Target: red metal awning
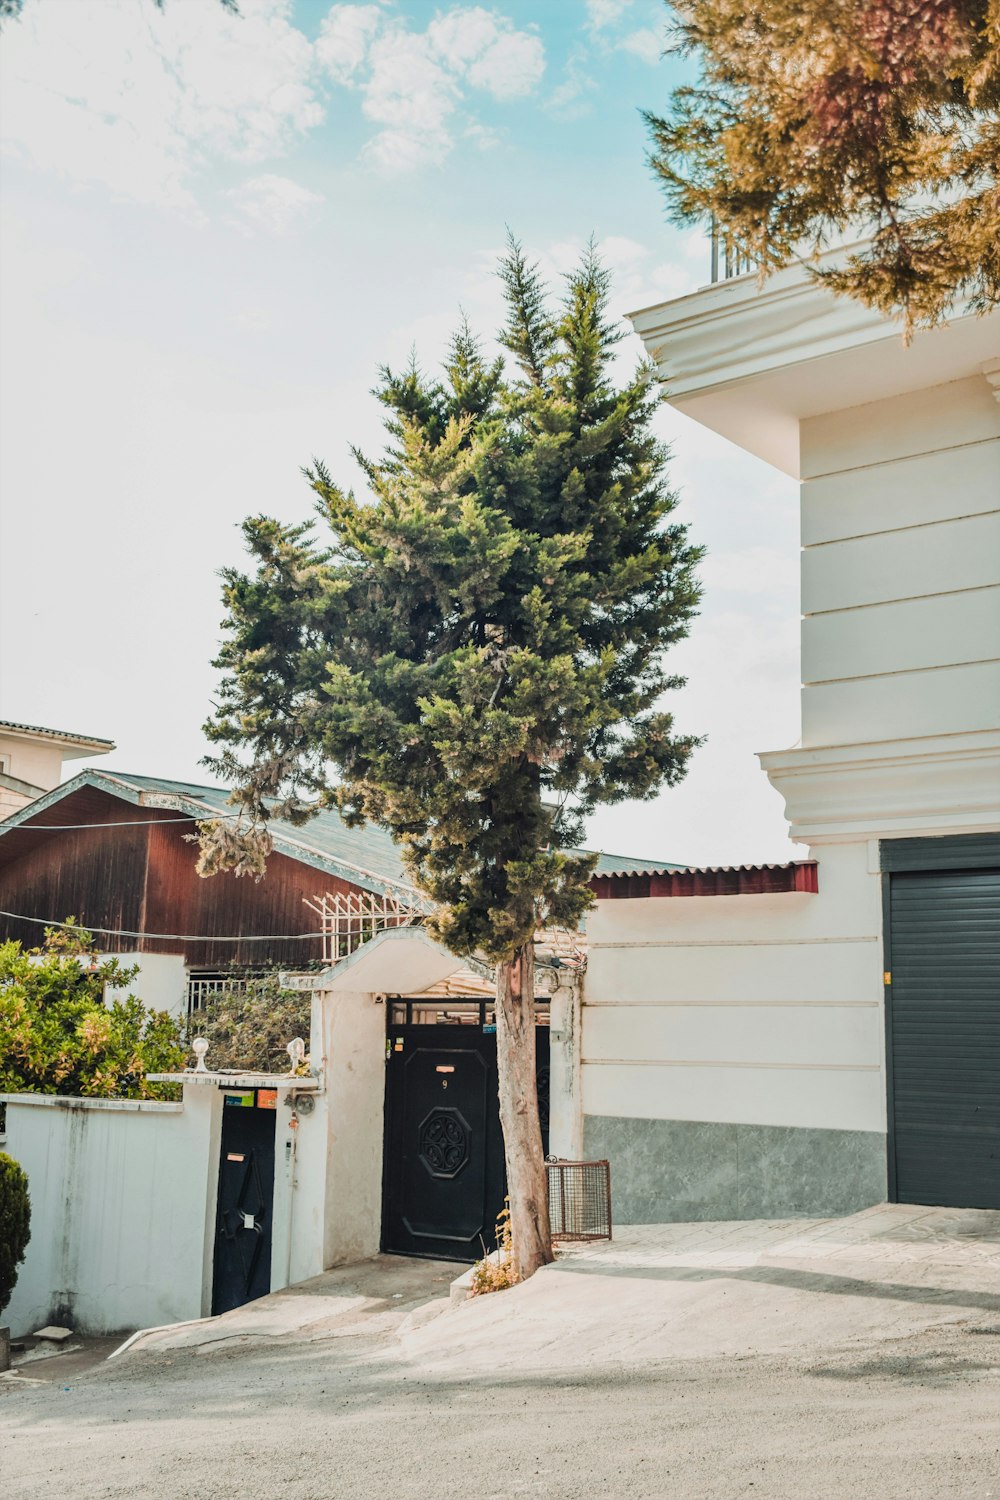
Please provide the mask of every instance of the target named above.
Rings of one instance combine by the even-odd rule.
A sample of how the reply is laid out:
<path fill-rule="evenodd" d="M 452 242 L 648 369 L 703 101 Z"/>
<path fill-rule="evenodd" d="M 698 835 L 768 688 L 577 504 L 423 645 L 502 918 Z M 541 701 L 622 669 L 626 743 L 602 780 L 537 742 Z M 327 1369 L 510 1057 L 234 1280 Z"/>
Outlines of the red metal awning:
<path fill-rule="evenodd" d="M 784 864 L 752 865 L 652 870 L 595 876 L 590 885 L 599 899 L 640 899 L 654 897 L 719 896 L 775 894 L 797 892 L 814 894 L 818 892 L 818 865 L 816 861 L 795 861 Z"/>

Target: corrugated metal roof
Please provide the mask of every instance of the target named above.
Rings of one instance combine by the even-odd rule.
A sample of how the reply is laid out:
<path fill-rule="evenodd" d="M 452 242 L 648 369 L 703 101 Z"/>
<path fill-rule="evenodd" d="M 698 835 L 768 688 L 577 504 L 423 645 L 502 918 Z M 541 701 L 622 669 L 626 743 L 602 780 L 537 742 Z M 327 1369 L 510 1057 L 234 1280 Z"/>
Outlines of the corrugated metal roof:
<path fill-rule="evenodd" d="M 594 885 L 598 899 L 639 899 L 665 897 L 693 897 L 743 895 L 773 895 L 786 893 L 815 894 L 818 890 L 818 864 L 813 859 L 772 864 L 673 868 L 665 867 L 647 871 L 620 871 L 595 876 Z"/>
<path fill-rule="evenodd" d="M 376 893 L 389 885 L 412 886 L 392 837 L 383 829 L 371 824 L 350 828 L 335 809 L 324 809 L 300 827 L 277 819 L 268 825 L 278 852 Z M 0 833 L 8 832 L 83 786 L 91 786 L 141 806 L 172 809 L 196 817 L 234 815 L 227 788 L 187 783 L 114 770 L 88 769 L 1 822 Z M 678 868 L 655 861 L 599 853 L 596 874 L 607 876 L 632 872 L 646 874 Z"/>
<path fill-rule="evenodd" d="M 103 738 L 13 721 L 0 720 L 0 732 L 6 730 L 23 733 L 38 735 L 61 742 L 97 748 L 102 747 L 110 751 L 115 748 L 114 742 Z"/>
<path fill-rule="evenodd" d="M 378 890 L 385 884 L 411 884 L 397 849 L 388 832 L 369 823 L 358 828 L 349 827 L 335 809 L 326 809 L 318 813 L 305 824 L 298 826 L 279 820 L 271 821 L 268 826 L 276 847 L 282 853 L 366 888 Z M 93 774 L 104 779 L 122 782 L 138 791 L 145 805 L 157 805 L 150 799 L 174 798 L 191 806 L 200 816 L 204 810 L 218 816 L 234 815 L 227 788 L 192 784 L 115 771 L 102 771 Z"/>
<path fill-rule="evenodd" d="M 610 869 L 599 867 L 595 873 L 610 875 L 648 874 L 737 874 L 742 872 L 783 871 L 797 864 L 805 864 L 811 861 L 794 861 L 756 864 L 696 866 L 646 862 L 627 862 L 623 859 L 616 868 Z"/>
<path fill-rule="evenodd" d="M 679 870 L 686 867 L 650 859 L 639 859 L 632 857 L 584 849 L 574 852 L 599 854 L 594 875 L 645 874 L 661 873 L 667 871 Z"/>

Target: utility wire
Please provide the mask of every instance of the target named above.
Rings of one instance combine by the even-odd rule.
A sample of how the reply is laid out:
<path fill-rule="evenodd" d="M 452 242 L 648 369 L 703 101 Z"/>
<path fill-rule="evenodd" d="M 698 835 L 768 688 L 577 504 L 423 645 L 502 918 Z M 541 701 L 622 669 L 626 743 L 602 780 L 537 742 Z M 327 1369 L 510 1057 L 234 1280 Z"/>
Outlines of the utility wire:
<path fill-rule="evenodd" d="M 127 820 L 72 825 L 22 824 L 6 827 L 0 821 L 0 836 L 17 831 L 75 831 L 94 828 L 119 828 L 141 826 L 162 826 L 166 824 L 192 821 L 197 823 L 237 818 L 239 814 L 216 813 L 207 811 L 204 815 L 180 815 L 169 819 Z M 387 886 L 421 895 L 419 887 L 393 877 L 380 874 L 337 855 L 329 855 L 331 859 L 339 866 Z M 283 831 L 279 836 L 285 844 L 308 851 L 311 845 Z"/>
<path fill-rule="evenodd" d="M 141 820 L 114 820 L 106 822 L 83 823 L 74 825 L 62 825 L 25 823 L 6 828 L 0 822 L 0 834 L 16 831 L 72 831 L 96 828 L 111 828 L 162 825 L 171 823 L 190 822 L 200 822 L 234 817 L 239 815 L 233 814 L 212 814 L 207 812 L 203 815 L 180 815 L 173 818 Z"/>
<path fill-rule="evenodd" d="M 231 942 L 235 943 L 250 942 L 279 942 L 304 940 L 320 938 L 324 935 L 322 931 L 309 932 L 298 934 L 273 934 L 269 935 L 249 934 L 233 936 L 169 934 L 161 934 L 94 927 L 81 923 L 36 918 L 0 909 L 0 916 L 53 928 L 63 928 L 95 934 L 144 939 L 213 943 Z"/>

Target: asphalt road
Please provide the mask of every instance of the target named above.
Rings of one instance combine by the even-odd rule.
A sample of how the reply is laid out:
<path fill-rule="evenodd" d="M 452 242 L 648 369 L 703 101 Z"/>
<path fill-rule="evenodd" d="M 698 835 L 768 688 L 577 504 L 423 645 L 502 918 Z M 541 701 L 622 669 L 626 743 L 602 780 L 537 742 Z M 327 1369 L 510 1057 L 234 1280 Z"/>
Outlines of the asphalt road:
<path fill-rule="evenodd" d="M 401 1325 L 428 1296 L 442 1293 L 441 1269 L 415 1265 L 403 1279 L 404 1291 L 375 1296 L 311 1333 L 138 1353 L 30 1388 L 0 1382 L 0 1488 L 6 1500 L 112 1500 L 203 1500 L 270 1495 L 290 1500 L 509 1500 L 527 1495 L 556 1500 L 725 1500 L 742 1495 L 778 1500 L 916 1500 L 1000 1498 L 1000 1319 L 986 1311 L 902 1337 L 813 1348 L 790 1355 L 603 1362 L 590 1351 L 586 1369 L 575 1368 L 573 1347 L 553 1347 L 548 1369 L 470 1375 L 421 1360 L 397 1336 Z M 446 1338 L 450 1313 L 432 1325 Z"/>

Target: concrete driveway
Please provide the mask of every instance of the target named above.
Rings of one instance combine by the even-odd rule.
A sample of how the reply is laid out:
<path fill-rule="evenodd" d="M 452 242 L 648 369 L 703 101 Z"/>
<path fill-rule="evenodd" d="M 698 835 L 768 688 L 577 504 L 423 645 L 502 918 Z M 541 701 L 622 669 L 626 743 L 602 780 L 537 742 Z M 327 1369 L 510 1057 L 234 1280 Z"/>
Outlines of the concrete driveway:
<path fill-rule="evenodd" d="M 404 1335 L 405 1353 L 423 1363 L 479 1370 L 546 1369 L 569 1347 L 579 1361 L 638 1364 L 660 1359 L 732 1357 L 814 1350 L 851 1342 L 893 1339 L 949 1323 L 978 1322 L 1000 1325 L 1000 1213 L 883 1205 L 843 1219 L 734 1222 L 620 1227 L 611 1243 L 565 1249 L 557 1261 L 520 1288 L 465 1303 L 456 1314 Z"/>
<path fill-rule="evenodd" d="M 940 1500 L 1000 1500 L 1000 1216 L 891 1208 L 827 1223 L 685 1225 L 621 1229 L 612 1245 L 571 1251 L 522 1288 L 456 1305 L 446 1299 L 453 1268 L 389 1257 L 335 1272 L 220 1319 L 155 1336 L 77 1380 L 23 1388 L 0 1381 L 0 1448 L 4 1493 L 25 1500 L 65 1494 L 80 1500 L 223 1500 L 267 1490 L 290 1500 L 597 1500 L 760 1500 Z"/>

